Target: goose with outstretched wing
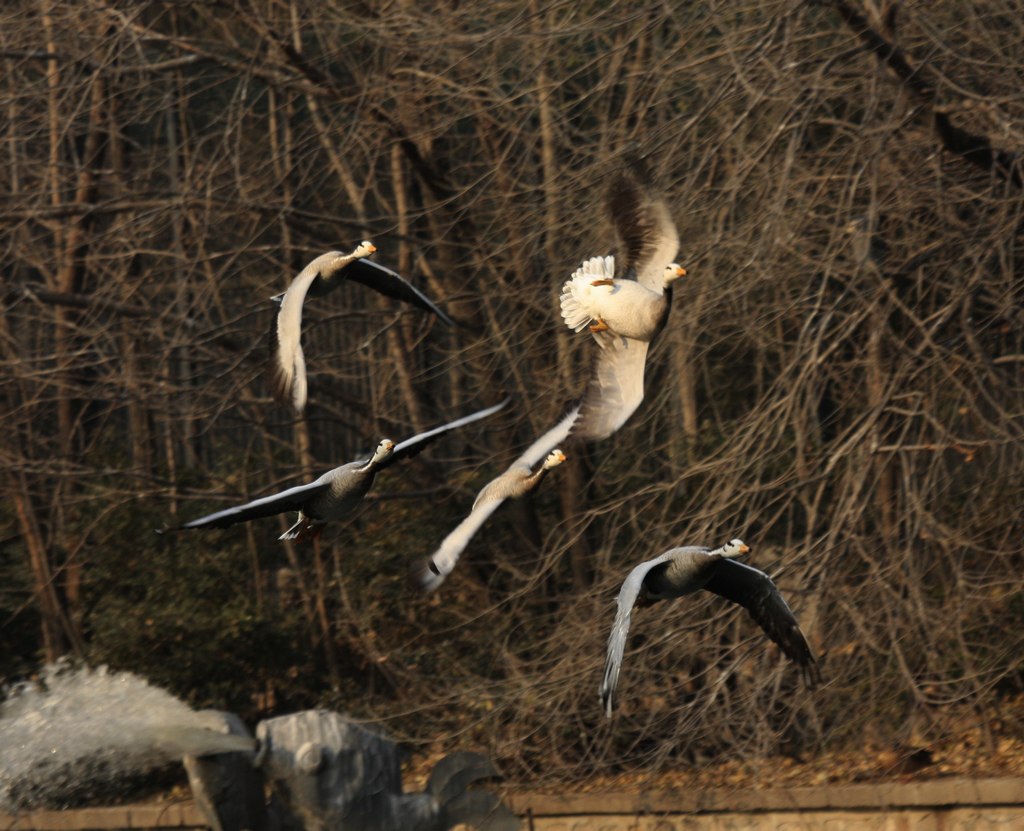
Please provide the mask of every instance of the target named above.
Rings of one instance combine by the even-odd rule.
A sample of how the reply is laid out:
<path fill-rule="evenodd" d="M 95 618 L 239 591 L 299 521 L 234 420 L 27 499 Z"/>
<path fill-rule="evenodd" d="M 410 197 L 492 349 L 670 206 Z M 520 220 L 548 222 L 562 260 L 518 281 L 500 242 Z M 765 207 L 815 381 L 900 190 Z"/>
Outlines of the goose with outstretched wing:
<path fill-rule="evenodd" d="M 582 400 L 579 416 L 572 430 L 572 437 L 593 440 L 607 438 L 624 424 L 643 400 L 645 363 L 649 345 L 664 327 L 670 307 L 673 282 L 686 275 L 686 270 L 674 262 L 679 246 L 678 233 L 665 199 L 655 192 L 646 172 L 636 160 L 614 180 L 608 194 L 608 206 L 619 241 L 619 257 L 596 257 L 586 260 L 563 286 L 560 302 L 563 321 L 577 333 L 589 328 L 600 348 Z"/>
<path fill-rule="evenodd" d="M 346 280 L 356 282 L 394 299 L 410 304 L 435 315 L 449 326 L 454 322 L 421 292 L 392 270 L 365 258 L 377 250 L 370 241 L 363 241 L 350 253 L 330 251 L 314 259 L 299 274 L 284 293 L 271 298 L 280 305 L 271 327 L 269 339 L 270 354 L 268 376 L 272 394 L 279 403 L 292 406 L 297 413 L 303 413 L 307 400 L 306 366 L 301 341 L 302 308 L 307 296 L 314 297 L 326 294 Z"/>
<path fill-rule="evenodd" d="M 359 504 L 371 487 L 378 472 L 403 459 L 410 458 L 448 432 L 492 415 L 507 405 L 507 401 L 416 435 L 397 444 L 389 439 L 383 439 L 368 458 L 347 463 L 325 473 L 313 482 L 288 489 L 280 493 L 252 501 L 243 505 L 222 510 L 159 532 L 211 527 L 221 528 L 294 510 L 299 512 L 298 521 L 278 539 L 304 541 L 318 536 L 327 522 L 343 518 Z"/>
<path fill-rule="evenodd" d="M 717 549 L 695 546 L 674 548 L 632 569 L 619 591 L 616 616 L 608 641 L 604 675 L 600 690 L 601 704 L 609 718 L 612 714 L 615 693 L 634 607 L 645 606 L 660 600 L 676 598 L 705 589 L 744 607 L 753 619 L 788 658 L 800 667 L 807 683 L 812 686 L 821 682 L 820 671 L 794 615 L 769 576 L 762 571 L 733 559 L 749 552 L 749 547 L 737 538 Z"/>
<path fill-rule="evenodd" d="M 413 564 L 409 575 L 413 583 L 428 592 L 437 588 L 453 570 L 461 554 L 475 534 L 506 499 L 520 497 L 535 489 L 550 471 L 565 461 L 566 455 L 556 446 L 566 438 L 578 412 L 574 408 L 558 424 L 533 443 L 500 475 L 491 481 L 480 490 L 467 517 L 449 533 L 432 554 Z M 532 469 L 542 458 L 543 462 L 536 470 Z"/>

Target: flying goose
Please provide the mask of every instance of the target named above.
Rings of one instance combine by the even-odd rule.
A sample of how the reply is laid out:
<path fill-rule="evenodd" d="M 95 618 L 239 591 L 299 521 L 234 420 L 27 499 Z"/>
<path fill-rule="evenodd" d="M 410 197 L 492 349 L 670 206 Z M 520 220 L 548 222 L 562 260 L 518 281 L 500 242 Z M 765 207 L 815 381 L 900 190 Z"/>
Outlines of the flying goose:
<path fill-rule="evenodd" d="M 371 487 L 378 472 L 400 460 L 414 456 L 445 433 L 491 415 L 507 405 L 507 401 L 419 434 L 397 444 L 386 438 L 381 441 L 370 457 L 345 464 L 325 473 L 313 482 L 288 489 L 278 494 L 261 498 L 239 506 L 226 509 L 159 532 L 209 527 L 221 528 L 298 509 L 298 521 L 278 539 L 302 542 L 319 536 L 328 521 L 340 519 L 352 511 L 362 500 Z"/>
<path fill-rule="evenodd" d="M 268 374 L 272 394 L 279 403 L 292 406 L 297 413 L 303 413 L 307 399 L 307 385 L 305 363 L 301 342 L 301 323 L 303 303 L 307 295 L 315 297 L 327 294 L 345 280 L 357 282 L 387 296 L 416 306 L 435 315 L 448 325 L 453 325 L 453 321 L 421 292 L 392 270 L 364 258 L 377 250 L 373 243 L 363 240 L 349 255 L 335 250 L 328 252 L 312 260 L 292 282 L 286 292 L 270 299 L 281 305 L 271 327 L 269 339 L 270 355 Z"/>
<path fill-rule="evenodd" d="M 608 194 L 608 206 L 620 243 L 620 257 L 597 257 L 586 260 L 563 286 L 560 303 L 564 322 L 577 333 L 589 327 L 600 348 L 594 369 L 583 396 L 578 420 L 572 429 L 573 437 L 594 440 L 606 438 L 621 427 L 642 401 L 645 362 L 648 348 L 664 326 L 671 304 L 672 284 L 687 272 L 673 261 L 679 246 L 678 233 L 665 200 L 654 193 L 644 169 L 636 162 L 614 180 Z M 614 277 L 617 265 L 622 276 Z"/>
<path fill-rule="evenodd" d="M 799 666 L 808 685 L 813 686 L 821 682 L 820 671 L 794 616 L 772 580 L 762 571 L 732 559 L 750 552 L 748 546 L 738 539 L 734 539 L 718 549 L 695 546 L 673 548 L 631 570 L 618 593 L 616 617 L 608 640 L 604 676 L 600 689 L 601 702 L 607 716 L 611 718 L 615 693 L 634 606 L 647 606 L 659 600 L 676 598 L 705 589 L 744 607 L 772 641 L 776 643 L 787 657 Z"/>
<path fill-rule="evenodd" d="M 442 542 L 433 554 L 415 563 L 410 571 L 410 580 L 427 592 L 435 590 L 454 569 L 460 555 L 474 535 L 489 517 L 506 499 L 519 497 L 536 488 L 549 471 L 566 460 L 565 454 L 554 446 L 566 438 L 577 414 L 575 408 L 553 428 L 536 441 L 501 474 L 482 488 L 476 497 L 470 513 Z M 534 465 L 543 458 L 543 462 L 536 471 L 531 472 Z"/>

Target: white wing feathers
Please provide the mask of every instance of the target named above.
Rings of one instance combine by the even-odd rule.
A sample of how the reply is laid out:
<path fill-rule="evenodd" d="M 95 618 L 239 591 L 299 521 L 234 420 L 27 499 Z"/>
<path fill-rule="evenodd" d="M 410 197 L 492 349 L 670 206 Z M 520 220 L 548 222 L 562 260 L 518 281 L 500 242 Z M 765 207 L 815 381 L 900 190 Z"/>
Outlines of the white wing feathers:
<path fill-rule="evenodd" d="M 301 341 L 301 324 L 303 303 L 309 287 L 319 274 L 318 269 L 307 267 L 296 278 L 282 297 L 271 335 L 271 368 L 272 390 L 275 397 L 284 403 L 290 403 L 296 412 L 302 413 L 307 401 L 306 369 Z"/>
<path fill-rule="evenodd" d="M 578 405 L 572 408 L 556 425 L 530 445 L 509 468 L 519 465 L 525 465 L 531 468 L 553 450 L 566 439 L 576 420 L 580 409 Z"/>
<path fill-rule="evenodd" d="M 567 326 L 577 333 L 589 326 L 598 317 L 593 304 L 594 280 L 614 280 L 615 272 L 615 262 L 613 256 L 589 258 L 579 267 L 563 285 L 560 297 L 561 315 Z M 607 292 L 609 288 L 603 285 L 602 290 Z"/>
<path fill-rule="evenodd" d="M 469 515 L 444 539 L 436 551 L 417 566 L 413 573 L 413 579 L 426 592 L 435 591 L 454 569 L 460 555 L 476 532 L 504 500 L 494 499 L 476 505 Z"/>
<path fill-rule="evenodd" d="M 355 255 L 345 255 L 337 251 L 331 251 L 314 259 L 298 274 L 281 297 L 279 309 L 271 328 L 270 345 L 271 350 L 270 367 L 270 382 L 272 394 L 280 403 L 290 404 L 298 414 L 303 411 L 307 402 L 307 387 L 306 368 L 301 341 L 301 331 L 303 304 L 310 287 L 326 268 L 332 274 L 355 259 Z"/>
<path fill-rule="evenodd" d="M 590 440 L 600 440 L 608 437 L 621 427 L 641 404 L 644 394 L 644 373 L 648 346 L 647 342 L 601 332 L 594 334 L 602 348 L 596 359 L 596 365 L 587 386 L 580 408 L 580 415 L 573 429 L 574 437 Z"/>
<path fill-rule="evenodd" d="M 638 282 L 650 290 L 660 293 L 664 291 L 664 268 L 678 256 L 679 236 L 667 204 L 663 199 L 655 199 L 649 206 L 654 232 L 651 236 L 644 256 L 635 264 Z"/>

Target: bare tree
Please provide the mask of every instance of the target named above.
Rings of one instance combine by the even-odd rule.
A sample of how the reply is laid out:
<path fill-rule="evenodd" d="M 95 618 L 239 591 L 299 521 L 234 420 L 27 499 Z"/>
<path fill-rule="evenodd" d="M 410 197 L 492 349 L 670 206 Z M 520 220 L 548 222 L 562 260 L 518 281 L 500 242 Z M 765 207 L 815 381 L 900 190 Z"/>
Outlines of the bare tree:
<path fill-rule="evenodd" d="M 853 745 L 877 734 L 908 742 L 937 739 L 1021 685 L 1020 510 L 1022 457 L 1021 94 L 1015 55 L 1024 29 L 1018 3 L 923 6 L 753 0 L 738 4 L 366 4 L 266 0 L 238 3 L 18 0 L 0 12 L 4 187 L 0 397 L 6 430 L 0 541 L 21 578 L 0 591 L 0 621 L 39 628 L 35 647 L 0 652 L 0 672 L 12 675 L 66 652 L 125 665 L 216 705 L 266 709 L 314 700 L 392 722 L 409 740 L 478 739 L 515 775 L 570 779 L 617 769 Z M 407 564 L 429 551 L 466 512 L 477 489 L 555 421 L 582 388 L 592 345 L 564 328 L 557 315 L 557 288 L 583 258 L 608 252 L 613 236 L 602 205 L 608 179 L 631 148 L 647 155 L 673 205 L 689 276 L 649 362 L 645 404 L 617 435 L 582 452 L 526 501 L 495 514 L 439 597 L 421 598 L 403 585 Z M 605 727 L 596 696 L 615 590 L 629 566 L 677 543 L 719 544 L 739 535 L 784 591 L 823 662 L 827 685 L 812 695 L 739 614 L 695 598 L 637 623 L 617 721 Z M 379 493 L 353 521 L 315 550 L 280 547 L 270 526 L 157 543 L 151 528 L 287 485 L 395 436 L 510 394 L 516 404 L 491 422 L 444 441 Z M 461 322 L 457 331 L 346 286 L 307 307 L 303 328 L 312 402 L 303 421 L 273 404 L 263 383 L 269 301 L 314 255 L 364 239 Z M 201 663 L 213 645 L 236 658 Z"/>

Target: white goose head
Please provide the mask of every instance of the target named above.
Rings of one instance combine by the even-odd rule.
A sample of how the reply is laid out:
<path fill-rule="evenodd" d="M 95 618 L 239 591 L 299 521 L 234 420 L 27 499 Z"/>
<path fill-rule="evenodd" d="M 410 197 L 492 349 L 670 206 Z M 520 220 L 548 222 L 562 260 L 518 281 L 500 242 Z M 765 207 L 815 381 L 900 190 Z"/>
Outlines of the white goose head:
<path fill-rule="evenodd" d="M 749 553 L 750 549 L 742 540 L 735 538 L 714 552 L 725 558 L 735 558 Z"/>
<path fill-rule="evenodd" d="M 667 287 L 680 278 L 686 276 L 687 272 L 685 268 L 676 263 L 672 263 L 665 267 L 663 276 L 664 286 Z"/>
<path fill-rule="evenodd" d="M 552 469 L 565 461 L 567 456 L 559 449 L 555 449 L 546 457 L 542 466 L 546 470 Z"/>
<path fill-rule="evenodd" d="M 393 452 L 396 444 L 391 440 L 385 438 L 379 443 L 370 460 L 370 465 L 375 465 L 388 458 Z"/>
<path fill-rule="evenodd" d="M 358 258 L 362 258 L 368 256 L 377 250 L 374 244 L 367 240 L 363 240 L 353 251 L 351 256 Z"/>

